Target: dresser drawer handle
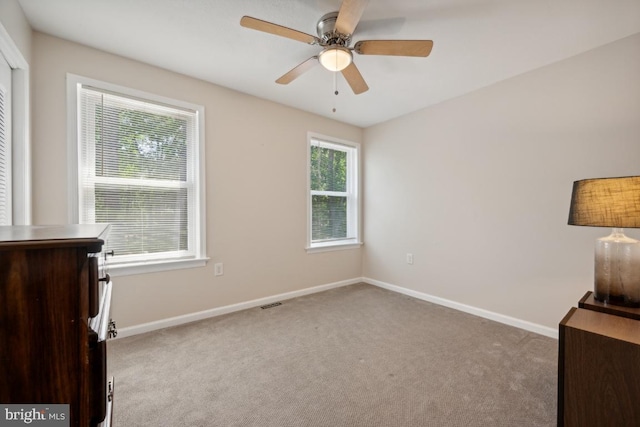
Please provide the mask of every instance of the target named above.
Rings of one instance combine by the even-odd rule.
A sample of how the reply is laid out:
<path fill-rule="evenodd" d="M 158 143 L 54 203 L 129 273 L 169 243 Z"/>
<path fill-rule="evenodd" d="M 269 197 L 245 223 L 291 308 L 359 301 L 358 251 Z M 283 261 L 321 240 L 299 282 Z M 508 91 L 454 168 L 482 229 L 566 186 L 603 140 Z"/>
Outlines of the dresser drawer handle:
<path fill-rule="evenodd" d="M 112 403 L 114 394 L 113 380 L 113 376 L 109 382 L 108 381 L 107 394 L 107 401 Z"/>
<path fill-rule="evenodd" d="M 115 321 L 112 319 L 110 319 L 108 330 L 108 334 L 109 338 L 113 338 L 117 337 L 117 330 Z"/>

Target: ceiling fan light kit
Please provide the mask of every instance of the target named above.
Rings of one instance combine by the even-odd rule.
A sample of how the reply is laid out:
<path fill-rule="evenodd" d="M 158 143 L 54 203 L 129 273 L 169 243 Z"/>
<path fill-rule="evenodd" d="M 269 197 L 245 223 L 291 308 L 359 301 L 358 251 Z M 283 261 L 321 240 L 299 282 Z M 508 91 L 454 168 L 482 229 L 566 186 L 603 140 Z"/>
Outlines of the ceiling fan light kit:
<path fill-rule="evenodd" d="M 358 41 L 353 49 L 349 47 L 356 27 L 369 0 L 344 0 L 339 11 L 327 13 L 321 17 L 316 26 L 318 37 L 270 22 L 247 16 L 242 17 L 240 22 L 241 26 L 322 47 L 323 49 L 320 53 L 304 61 L 276 80 L 280 84 L 288 84 L 307 71 L 319 62 L 326 69 L 335 72 L 340 71 L 355 94 L 363 93 L 369 89 L 353 60 L 353 51 L 363 55 L 380 55 L 425 57 L 430 54 L 433 44 L 432 40 L 368 40 Z"/>
<path fill-rule="evenodd" d="M 325 49 L 319 54 L 318 59 L 322 66 L 328 70 L 334 72 L 341 71 L 351 64 L 353 58 L 350 50 L 341 46 L 332 46 Z"/>

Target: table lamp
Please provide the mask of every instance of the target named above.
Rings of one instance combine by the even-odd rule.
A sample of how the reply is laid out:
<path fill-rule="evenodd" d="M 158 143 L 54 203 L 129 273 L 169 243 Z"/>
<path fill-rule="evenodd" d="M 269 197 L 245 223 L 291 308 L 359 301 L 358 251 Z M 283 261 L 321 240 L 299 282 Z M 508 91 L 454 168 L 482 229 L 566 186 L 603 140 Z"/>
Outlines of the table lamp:
<path fill-rule="evenodd" d="M 640 228 L 640 176 L 601 178 L 574 181 L 568 223 L 572 225 L 599 227 L 612 227 L 611 235 L 596 240 L 595 249 L 594 280 L 594 299 L 605 303 L 633 307 L 640 307 L 640 242 L 624 235 L 623 228 Z"/>

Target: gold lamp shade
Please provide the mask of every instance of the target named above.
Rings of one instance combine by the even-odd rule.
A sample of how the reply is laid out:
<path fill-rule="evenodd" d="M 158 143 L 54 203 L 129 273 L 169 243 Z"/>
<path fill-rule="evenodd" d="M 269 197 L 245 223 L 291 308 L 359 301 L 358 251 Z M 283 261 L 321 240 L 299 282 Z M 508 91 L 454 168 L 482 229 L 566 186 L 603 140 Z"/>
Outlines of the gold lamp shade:
<path fill-rule="evenodd" d="M 587 179 L 574 182 L 568 224 L 571 225 L 620 228 L 640 228 L 640 176 L 629 176 L 631 177 L 607 178 Z"/>

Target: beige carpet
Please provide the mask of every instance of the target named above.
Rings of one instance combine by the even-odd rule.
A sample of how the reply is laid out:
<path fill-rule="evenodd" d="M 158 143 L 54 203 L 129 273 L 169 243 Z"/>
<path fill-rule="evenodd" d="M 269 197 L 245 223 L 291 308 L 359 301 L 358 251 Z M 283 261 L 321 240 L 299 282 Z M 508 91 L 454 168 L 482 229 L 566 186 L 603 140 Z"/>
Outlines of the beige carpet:
<path fill-rule="evenodd" d="M 364 284 L 358 284 L 282 302 L 281 306 L 265 309 L 256 308 L 176 327 L 109 342 L 109 371 L 116 379 L 114 420 L 117 427 L 158 426 L 262 426 L 284 427 L 311 426 L 398 426 L 476 426 L 491 427 L 554 426 L 556 421 L 557 341 L 538 335 Z"/>

